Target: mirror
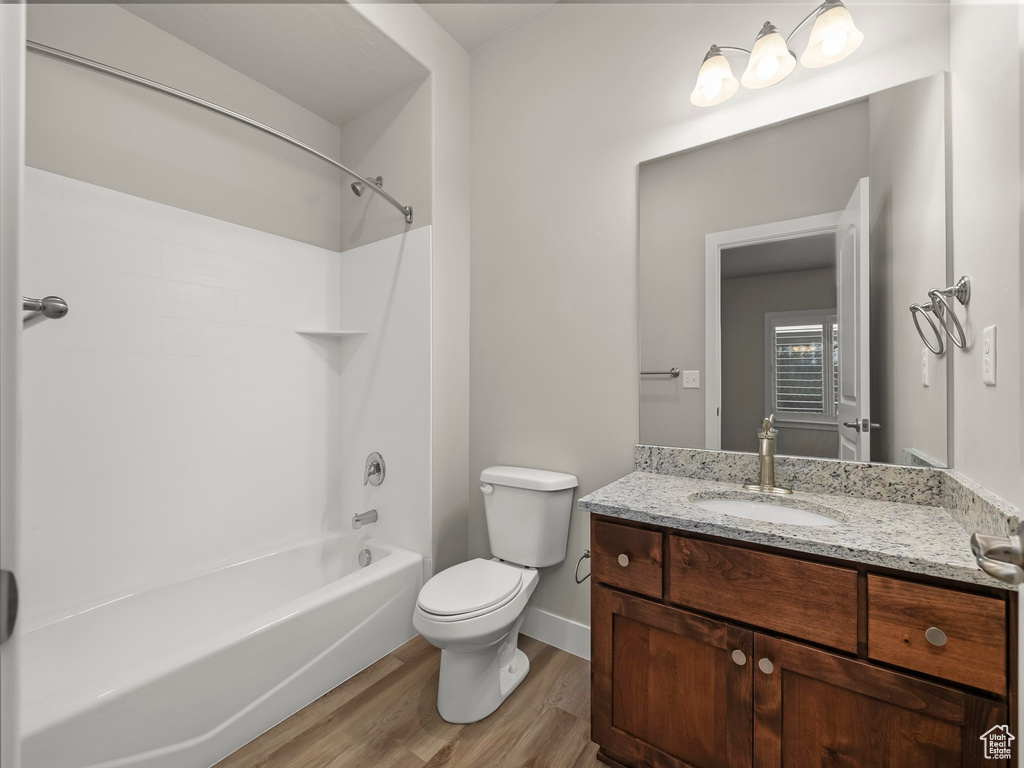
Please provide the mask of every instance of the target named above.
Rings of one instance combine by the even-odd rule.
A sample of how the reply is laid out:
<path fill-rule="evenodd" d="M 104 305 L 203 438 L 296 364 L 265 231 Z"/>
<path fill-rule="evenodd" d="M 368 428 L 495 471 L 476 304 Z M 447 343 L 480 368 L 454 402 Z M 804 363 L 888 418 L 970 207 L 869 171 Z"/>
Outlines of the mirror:
<path fill-rule="evenodd" d="M 938 75 L 874 94 L 865 99 L 641 164 L 639 177 L 640 441 L 646 444 L 756 452 L 757 432 L 764 415 L 775 413 L 779 454 L 930 466 L 947 465 L 949 339 L 941 356 L 929 351 L 908 307 L 929 302 L 928 291 L 951 284 L 946 238 L 948 208 L 945 76 Z M 924 334 L 932 332 L 926 316 L 920 323 Z"/>

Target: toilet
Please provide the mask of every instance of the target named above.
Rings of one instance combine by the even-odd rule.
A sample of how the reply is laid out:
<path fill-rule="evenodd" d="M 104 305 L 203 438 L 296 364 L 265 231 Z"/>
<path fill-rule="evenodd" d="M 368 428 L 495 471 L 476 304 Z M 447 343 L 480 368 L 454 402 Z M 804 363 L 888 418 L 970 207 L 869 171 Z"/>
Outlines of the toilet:
<path fill-rule="evenodd" d="M 517 646 L 525 608 L 539 581 L 538 568 L 559 564 L 565 559 L 573 493 L 578 484 L 576 476 L 557 472 L 517 467 L 499 466 L 486 469 L 480 475 L 492 560 L 478 558 L 450 567 L 431 578 L 421 589 L 413 617 L 414 627 L 431 643 L 442 650 L 438 694 L 438 711 L 442 718 L 451 723 L 472 723 L 489 716 L 511 694 L 529 672 L 530 660 Z"/>

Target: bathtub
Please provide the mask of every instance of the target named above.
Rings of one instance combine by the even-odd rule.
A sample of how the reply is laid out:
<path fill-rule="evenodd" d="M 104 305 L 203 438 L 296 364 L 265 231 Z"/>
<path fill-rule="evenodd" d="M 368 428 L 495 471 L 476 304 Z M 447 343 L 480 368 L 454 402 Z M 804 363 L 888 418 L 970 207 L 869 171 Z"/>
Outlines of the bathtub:
<path fill-rule="evenodd" d="M 422 578 L 422 558 L 417 554 L 352 532 L 319 536 L 201 572 L 182 580 L 154 586 L 26 627 L 22 636 L 23 768 L 206 768 L 414 636 L 411 619 Z M 362 549 L 370 550 L 371 564 L 361 568 L 357 559 Z"/>

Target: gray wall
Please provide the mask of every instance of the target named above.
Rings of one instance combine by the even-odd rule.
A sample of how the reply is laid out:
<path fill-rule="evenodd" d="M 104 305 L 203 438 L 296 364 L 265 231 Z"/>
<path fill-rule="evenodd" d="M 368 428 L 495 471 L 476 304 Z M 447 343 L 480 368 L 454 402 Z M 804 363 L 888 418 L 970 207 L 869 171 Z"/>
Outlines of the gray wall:
<path fill-rule="evenodd" d="M 358 199 L 349 190 L 350 179 L 320 160 L 256 130 L 133 85 L 34 54 L 28 54 L 27 163 L 32 166 L 188 210 L 334 250 L 344 250 L 403 231 L 407 226 L 398 212 L 369 192 Z M 406 90 L 340 128 L 114 4 L 33 4 L 29 8 L 29 38 L 154 79 L 223 105 L 290 134 L 363 173 L 384 174 L 387 190 L 415 207 L 415 227 L 431 223 L 431 139 L 429 82 Z"/>
<path fill-rule="evenodd" d="M 946 179 L 945 80 L 941 74 L 872 95 L 869 100 L 871 235 L 871 418 L 883 426 L 872 434 L 872 461 L 900 463 L 903 449 L 916 449 L 944 464 L 947 460 L 947 365 L 953 351 L 940 358 L 929 353 L 930 386 L 921 385 L 921 359 L 924 346 L 908 313 L 909 304 L 926 301 L 928 289 L 946 286 Z"/>
<path fill-rule="evenodd" d="M 348 166 L 367 177 L 383 176 L 385 189 L 405 205 L 411 205 L 414 210 L 414 223 L 408 226 L 399 212 L 381 197 L 366 191 L 360 198 L 351 193 L 348 179 L 342 181 L 341 212 L 341 250 L 377 241 L 409 229 L 430 224 L 432 217 L 431 101 L 433 78 L 429 76 L 424 82 L 408 87 L 342 126 L 340 138 L 340 156 Z"/>
<path fill-rule="evenodd" d="M 972 340 L 968 351 L 957 351 L 954 360 L 954 468 L 1019 506 L 1024 505 L 1024 475 L 1020 475 L 1020 441 L 1015 433 L 1020 423 L 1021 352 L 1020 321 L 1022 298 L 1019 291 L 1022 258 L 1020 225 L 1021 201 L 1018 157 L 1021 129 L 1021 73 L 1011 55 L 977 56 L 977 40 L 983 35 L 993 51 L 1011 51 L 1018 42 L 1016 31 L 1023 8 L 1017 3 L 1007 5 L 954 3 L 951 8 L 951 98 L 953 275 L 972 277 L 972 297 L 968 307 L 959 309 Z M 986 386 L 982 380 L 982 329 L 997 325 L 997 386 Z"/>
<path fill-rule="evenodd" d="M 816 309 L 834 309 L 836 305 L 836 276 L 834 267 L 722 279 L 721 284 L 722 325 L 721 330 L 722 364 L 722 450 L 757 451 L 757 431 L 765 414 L 765 357 L 764 314 L 770 312 Z M 833 458 L 838 456 L 837 431 L 779 426 L 778 449 L 779 454 Z"/>
<path fill-rule="evenodd" d="M 639 181 L 638 256 L 641 336 L 640 367 L 646 370 L 673 367 L 700 371 L 702 386 L 705 380 L 705 234 L 844 209 L 859 178 L 868 175 L 868 104 L 864 101 L 641 165 Z M 705 446 L 705 389 L 682 389 L 682 380 L 643 378 L 640 387 L 640 442 L 698 448 Z"/>

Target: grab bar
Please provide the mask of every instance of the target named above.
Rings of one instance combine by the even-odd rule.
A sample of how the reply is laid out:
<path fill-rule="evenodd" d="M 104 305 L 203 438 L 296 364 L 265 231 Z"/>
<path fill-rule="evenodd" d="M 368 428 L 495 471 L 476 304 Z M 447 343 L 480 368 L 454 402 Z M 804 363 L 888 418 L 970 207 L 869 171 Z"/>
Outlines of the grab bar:
<path fill-rule="evenodd" d="M 23 297 L 23 310 L 27 312 L 23 317 L 23 327 L 27 327 L 35 323 L 47 319 L 60 319 L 67 315 L 69 311 L 68 305 L 62 298 L 54 296 L 47 296 L 41 299 Z"/>
<path fill-rule="evenodd" d="M 680 370 L 678 367 L 674 367 L 667 371 L 642 371 L 639 373 L 643 376 L 648 375 L 663 375 L 668 376 L 672 378 L 677 378 L 680 374 Z"/>

